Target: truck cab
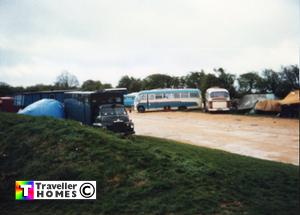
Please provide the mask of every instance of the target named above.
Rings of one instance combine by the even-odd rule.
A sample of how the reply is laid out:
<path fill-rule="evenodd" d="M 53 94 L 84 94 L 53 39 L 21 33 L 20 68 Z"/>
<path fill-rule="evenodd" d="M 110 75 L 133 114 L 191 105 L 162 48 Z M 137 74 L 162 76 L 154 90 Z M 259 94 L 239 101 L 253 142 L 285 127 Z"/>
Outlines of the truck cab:
<path fill-rule="evenodd" d="M 115 104 L 109 104 L 105 105 L 101 105 L 99 108 L 99 114 L 96 118 L 94 124 L 93 122 L 93 126 L 104 128 L 110 130 L 114 132 L 121 133 L 126 134 L 124 135 L 134 134 L 134 126 L 133 122 L 129 119 L 127 112 L 124 106 L 125 105 Z"/>
<path fill-rule="evenodd" d="M 231 105 L 229 92 L 226 89 L 217 87 L 213 87 L 206 90 L 205 99 L 206 97 L 205 106 L 205 110 L 209 112 L 224 111 L 229 111 Z"/>

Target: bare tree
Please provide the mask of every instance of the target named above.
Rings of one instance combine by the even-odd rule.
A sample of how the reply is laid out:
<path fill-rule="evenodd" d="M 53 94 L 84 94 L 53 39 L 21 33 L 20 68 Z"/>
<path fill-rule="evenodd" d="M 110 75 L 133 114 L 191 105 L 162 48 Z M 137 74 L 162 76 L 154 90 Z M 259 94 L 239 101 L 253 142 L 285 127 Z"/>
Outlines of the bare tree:
<path fill-rule="evenodd" d="M 67 71 L 63 71 L 59 76 L 57 76 L 56 80 L 55 85 L 63 88 L 72 88 L 77 87 L 79 86 L 79 82 L 76 76 L 72 74 Z"/>

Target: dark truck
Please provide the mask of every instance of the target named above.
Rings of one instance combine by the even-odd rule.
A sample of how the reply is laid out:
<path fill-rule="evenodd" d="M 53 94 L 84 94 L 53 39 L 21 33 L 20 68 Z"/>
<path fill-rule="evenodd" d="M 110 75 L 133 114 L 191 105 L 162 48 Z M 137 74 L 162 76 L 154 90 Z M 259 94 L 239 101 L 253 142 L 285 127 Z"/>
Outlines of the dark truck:
<path fill-rule="evenodd" d="M 112 131 L 127 134 L 134 134 L 134 125 L 131 120 L 130 121 L 126 110 L 124 106 L 125 105 L 115 104 L 107 104 L 105 105 L 101 105 L 99 108 L 99 114 L 93 124 L 94 126 L 108 129 Z"/>
<path fill-rule="evenodd" d="M 115 114 L 115 116 L 107 117 L 103 118 L 104 114 L 102 115 L 104 108 L 111 108 L 112 113 L 119 113 L 123 106 L 124 96 L 127 92 L 127 88 L 115 88 L 113 89 L 108 89 L 97 91 L 81 91 L 65 92 L 64 96 L 65 114 L 66 118 L 75 120 L 80 122 L 83 124 L 101 127 L 109 129 L 115 132 L 120 132 L 126 134 L 130 134 L 134 133 L 133 123 L 129 119 L 127 113 L 120 116 L 120 114 Z M 99 122 L 104 119 L 103 123 Z M 105 126 L 99 126 L 100 124 Z"/>

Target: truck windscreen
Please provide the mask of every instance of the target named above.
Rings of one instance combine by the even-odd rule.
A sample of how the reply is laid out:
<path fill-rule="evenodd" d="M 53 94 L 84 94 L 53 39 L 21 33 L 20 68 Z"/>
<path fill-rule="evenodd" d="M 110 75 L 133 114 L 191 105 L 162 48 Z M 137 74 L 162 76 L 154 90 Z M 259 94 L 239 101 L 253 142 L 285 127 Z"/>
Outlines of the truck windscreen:
<path fill-rule="evenodd" d="M 127 115 L 127 114 L 124 108 L 116 108 L 104 107 L 106 108 L 102 108 L 100 111 L 100 114 L 104 116 L 119 115 Z"/>

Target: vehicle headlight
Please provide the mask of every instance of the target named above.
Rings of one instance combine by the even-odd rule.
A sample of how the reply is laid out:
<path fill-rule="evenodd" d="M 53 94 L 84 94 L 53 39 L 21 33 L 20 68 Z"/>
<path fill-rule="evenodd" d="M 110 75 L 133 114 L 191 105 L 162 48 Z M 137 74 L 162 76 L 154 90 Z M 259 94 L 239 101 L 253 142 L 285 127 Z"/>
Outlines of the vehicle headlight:
<path fill-rule="evenodd" d="M 104 126 L 100 123 L 93 123 L 93 126 L 102 127 Z"/>

